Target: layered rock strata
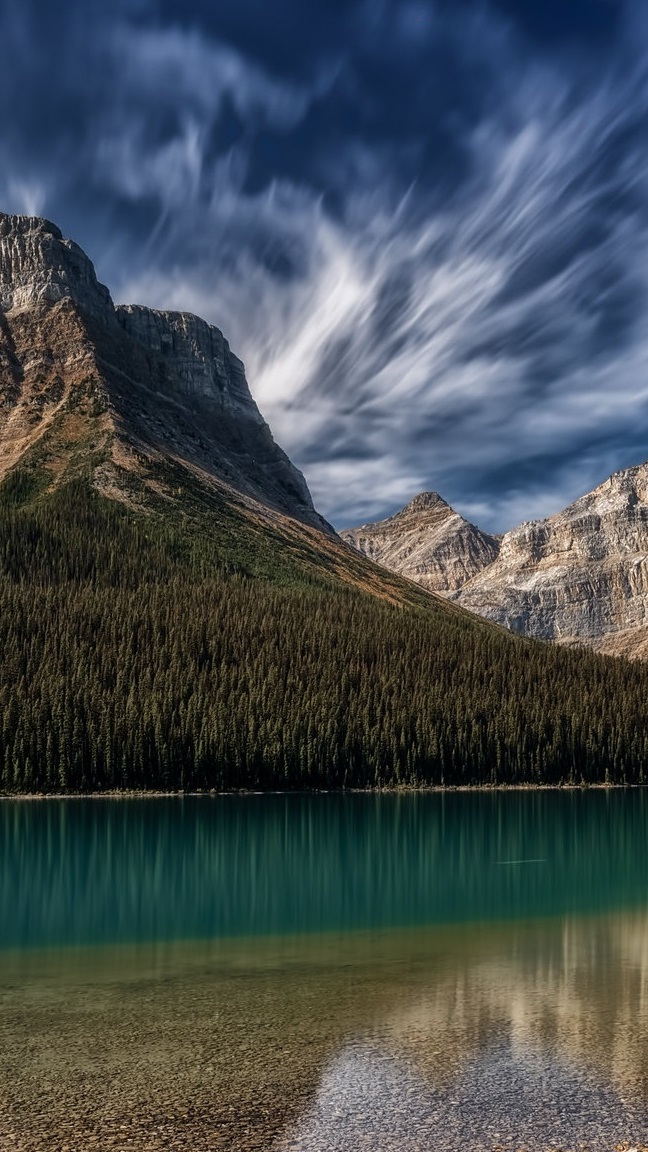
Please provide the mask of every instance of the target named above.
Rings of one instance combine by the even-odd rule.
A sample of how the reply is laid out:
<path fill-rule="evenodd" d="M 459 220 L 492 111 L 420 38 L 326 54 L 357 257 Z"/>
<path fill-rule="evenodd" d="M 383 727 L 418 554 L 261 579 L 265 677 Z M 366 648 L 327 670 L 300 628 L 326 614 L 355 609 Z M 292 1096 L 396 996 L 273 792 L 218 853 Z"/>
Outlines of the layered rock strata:
<path fill-rule="evenodd" d="M 557 515 L 544 520 L 525 523 L 505 535 L 496 561 L 461 588 L 454 598 L 464 606 L 526 635 L 565 642 L 582 642 L 614 651 L 613 636 L 648 625 L 648 463 L 617 473 Z"/>
<path fill-rule="evenodd" d="M 387 568 L 416 581 L 428 590 L 445 594 L 457 590 L 496 559 L 499 551 L 499 538 L 485 533 L 459 515 L 436 492 L 425 492 L 420 494 L 400 511 L 385 520 L 342 531 L 341 537 L 372 559 Z"/>
<path fill-rule="evenodd" d="M 466 608 L 527 636 L 570 644 L 583 643 L 609 653 L 648 658 L 648 463 L 619 472 L 555 516 L 522 524 L 501 537 L 488 536 L 456 514 L 437 494 L 422 494 L 399 513 L 382 522 L 343 532 L 345 538 L 377 562 L 428 587 Z"/>
<path fill-rule="evenodd" d="M 331 530 L 315 511 L 304 478 L 274 440 L 249 391 L 243 364 L 231 351 L 221 331 L 195 316 L 134 306 L 114 306 L 107 288 L 99 283 L 91 261 L 76 244 L 64 238 L 57 227 L 44 219 L 0 214 L 0 478 L 29 451 L 51 472 L 53 483 L 71 467 L 92 469 L 96 485 L 118 496 L 126 473 L 138 473 L 144 484 L 151 465 L 170 460 L 189 469 L 199 479 L 264 510 L 273 509 L 319 529 Z"/>

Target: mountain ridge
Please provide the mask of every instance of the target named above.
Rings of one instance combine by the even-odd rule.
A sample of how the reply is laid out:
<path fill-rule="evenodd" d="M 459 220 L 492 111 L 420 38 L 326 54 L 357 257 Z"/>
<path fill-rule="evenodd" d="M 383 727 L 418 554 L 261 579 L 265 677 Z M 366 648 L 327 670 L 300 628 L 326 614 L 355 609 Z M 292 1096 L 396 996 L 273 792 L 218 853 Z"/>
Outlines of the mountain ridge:
<path fill-rule="evenodd" d="M 425 501 L 418 497 L 386 520 L 341 532 L 342 537 L 390 569 L 417 581 L 482 616 L 529 637 L 567 644 L 585 644 L 606 652 L 646 659 L 648 648 L 641 630 L 648 628 L 648 462 L 617 471 L 591 492 L 584 494 L 560 512 L 544 519 L 525 521 L 500 537 L 490 536 L 492 551 L 478 553 L 472 570 L 460 567 L 467 539 L 485 535 L 445 504 L 444 537 L 439 542 L 437 529 L 425 523 Z M 421 566 L 418 572 L 405 553 L 415 537 Z"/>
<path fill-rule="evenodd" d="M 191 315 L 114 306 L 86 257 L 46 222 L 4 217 L 0 270 L 4 305 L 0 320 L 0 793 L 136 790 L 327 789 L 550 783 L 646 782 L 645 704 L 648 668 L 531 642 L 377 565 L 337 537 L 314 510 L 302 477 L 274 441 L 248 390 L 241 364 L 220 332 Z M 444 534 L 450 520 L 475 543 L 471 529 L 434 493 L 415 503 L 408 516 L 424 516 Z"/>
<path fill-rule="evenodd" d="M 136 305 L 114 305 L 108 289 L 98 282 L 92 262 L 74 242 L 65 239 L 57 226 L 42 218 L 0 215 L 0 366 L 9 374 L 10 384 L 3 397 L 4 419 L 0 419 L 0 477 L 43 438 L 51 439 L 55 421 L 67 425 L 49 456 L 61 458 L 60 443 L 73 441 L 70 403 L 91 422 L 102 408 L 103 421 L 95 430 L 102 443 L 105 460 L 91 464 L 98 485 L 106 484 L 113 497 L 126 496 L 134 475 L 146 488 L 150 466 L 167 455 L 230 497 L 241 500 L 261 515 L 274 509 L 330 534 L 333 530 L 315 510 L 304 478 L 275 441 L 249 391 L 242 362 L 234 355 L 220 330 L 190 313 L 164 312 Z"/>

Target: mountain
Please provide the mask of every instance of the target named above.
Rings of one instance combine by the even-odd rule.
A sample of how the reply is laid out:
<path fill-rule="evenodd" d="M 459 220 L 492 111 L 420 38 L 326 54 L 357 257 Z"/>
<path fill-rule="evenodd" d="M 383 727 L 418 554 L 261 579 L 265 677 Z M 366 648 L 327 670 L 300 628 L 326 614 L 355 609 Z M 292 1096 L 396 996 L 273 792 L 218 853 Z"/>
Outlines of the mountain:
<path fill-rule="evenodd" d="M 648 654 L 648 463 L 619 472 L 558 514 L 543 520 L 526 522 L 499 538 L 489 537 L 457 515 L 438 497 L 434 497 L 435 515 L 429 520 L 425 510 L 430 497 L 425 493 L 388 520 L 342 533 L 343 537 L 394 572 L 402 573 L 474 612 L 527 636 L 569 644 L 585 644 L 609 653 L 645 658 Z"/>
<path fill-rule="evenodd" d="M 314 508 L 303 478 L 275 443 L 250 394 L 241 365 L 218 330 L 188 314 L 156 312 L 141 306 L 115 307 L 85 254 L 46 220 L 0 215 L 0 791 L 9 793 L 123 790 L 341 788 L 512 783 L 644 782 L 647 761 L 644 717 L 648 668 L 527 641 L 380 567 L 336 536 Z M 493 557 L 499 543 L 460 520 L 436 497 L 428 496 L 407 515 L 426 518 L 447 546 L 448 568 L 456 585 Z M 451 540 L 461 541 L 461 560 L 452 556 Z"/>
<path fill-rule="evenodd" d="M 617 634 L 637 630 L 637 642 L 642 642 L 641 627 L 648 625 L 648 464 L 616 473 L 560 513 L 545 520 L 525 523 L 504 536 L 497 560 L 462 588 L 457 599 L 465 606 L 518 631 L 545 639 L 570 642 L 579 641 L 613 650 Z"/>
<path fill-rule="evenodd" d="M 371 559 L 387 568 L 415 581 L 428 590 L 443 593 L 456 590 L 495 560 L 499 551 L 499 539 L 482 531 L 456 513 L 436 492 L 425 492 L 420 494 L 399 512 L 385 520 L 342 531 L 341 537 Z"/>
<path fill-rule="evenodd" d="M 152 494 L 178 495 L 161 474 L 166 463 L 177 465 L 217 492 L 263 514 L 271 509 L 328 532 L 332 531 L 315 511 L 304 478 L 274 441 L 250 393 L 241 361 L 233 354 L 221 332 L 193 315 L 129 306 L 114 307 L 108 289 L 99 283 L 90 259 L 54 225 L 42 219 L 0 214 L 0 371 L 9 385 L 4 390 L 4 417 L 0 424 L 0 478 L 27 454 L 49 472 L 54 485 L 86 468 L 98 490 L 136 503 Z"/>

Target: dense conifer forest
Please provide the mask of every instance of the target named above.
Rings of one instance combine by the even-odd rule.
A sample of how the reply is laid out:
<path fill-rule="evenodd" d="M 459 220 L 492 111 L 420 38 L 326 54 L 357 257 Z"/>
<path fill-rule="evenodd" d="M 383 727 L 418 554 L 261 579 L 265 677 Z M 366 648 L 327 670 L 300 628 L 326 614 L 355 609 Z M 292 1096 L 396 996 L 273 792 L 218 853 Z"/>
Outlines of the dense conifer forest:
<path fill-rule="evenodd" d="M 342 583 L 324 569 L 288 556 L 271 533 L 254 532 L 225 509 L 198 523 L 182 516 L 145 516 L 100 496 L 84 481 L 71 482 L 45 498 L 31 474 L 15 473 L 0 487 L 0 788 L 7 793 L 133 789 L 281 789 L 520 783 L 644 783 L 648 767 L 648 667 L 519 639 L 418 594 L 411 603 L 394 604 Z"/>

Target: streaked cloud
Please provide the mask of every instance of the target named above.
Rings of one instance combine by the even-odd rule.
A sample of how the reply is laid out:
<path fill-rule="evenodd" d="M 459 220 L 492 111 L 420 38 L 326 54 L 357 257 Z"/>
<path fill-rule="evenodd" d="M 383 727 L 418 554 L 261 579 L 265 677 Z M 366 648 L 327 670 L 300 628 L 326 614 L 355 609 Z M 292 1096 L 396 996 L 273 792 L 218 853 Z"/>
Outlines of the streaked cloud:
<path fill-rule="evenodd" d="M 601 70 L 600 57 L 566 46 L 541 50 L 510 18 L 480 4 L 381 3 L 350 6 L 344 40 L 325 50 L 309 77 L 255 56 L 201 26 L 198 13 L 191 27 L 122 10 L 92 42 L 92 68 L 110 82 L 108 99 L 85 108 L 77 129 L 78 153 L 66 142 L 69 187 L 82 181 L 84 228 L 97 239 L 90 251 L 117 298 L 198 312 L 219 325 L 246 363 L 251 387 L 277 438 L 305 472 L 319 509 L 338 526 L 387 514 L 423 488 L 436 488 L 462 511 L 495 530 L 557 509 L 605 475 L 648 456 L 648 160 L 645 149 L 648 91 L 642 47 L 636 4 L 630 4 Z M 52 213 L 66 192 L 50 158 L 41 167 L 25 152 L 3 189 L 10 206 L 32 203 Z"/>

